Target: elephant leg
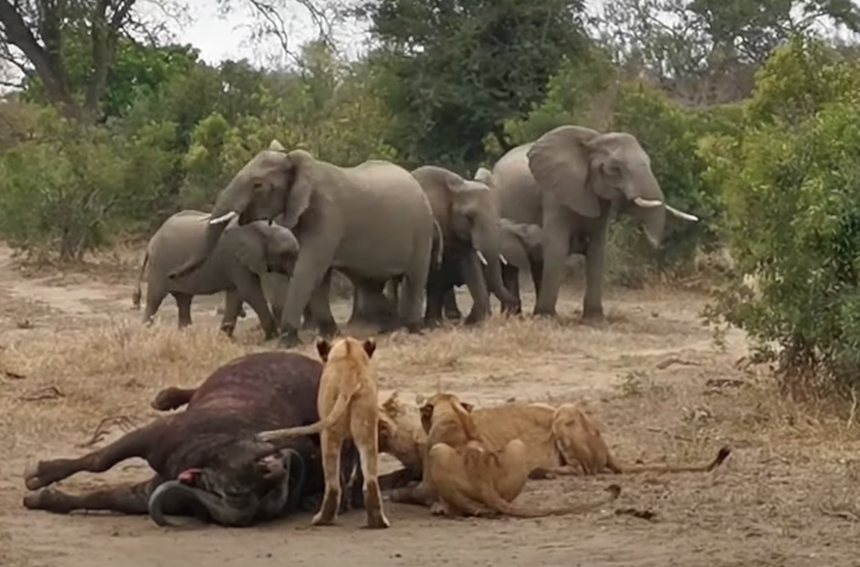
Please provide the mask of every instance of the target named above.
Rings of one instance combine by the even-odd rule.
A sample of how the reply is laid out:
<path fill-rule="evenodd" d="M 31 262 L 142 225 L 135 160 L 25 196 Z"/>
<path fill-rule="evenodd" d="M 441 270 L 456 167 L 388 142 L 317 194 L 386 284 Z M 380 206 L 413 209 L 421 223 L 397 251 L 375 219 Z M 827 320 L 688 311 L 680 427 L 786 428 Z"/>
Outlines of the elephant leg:
<path fill-rule="evenodd" d="M 185 293 L 173 292 L 171 295 L 173 296 L 177 306 L 178 314 L 178 324 L 179 328 L 183 328 L 192 325 L 191 314 L 191 307 L 193 296 Z"/>
<path fill-rule="evenodd" d="M 277 324 L 271 313 L 263 291 L 259 276 L 255 273 L 244 270 L 237 270 L 231 275 L 240 299 L 246 301 L 257 315 L 264 332 L 265 340 L 269 340 L 277 336 L 278 329 Z"/>
<path fill-rule="evenodd" d="M 375 324 L 374 300 L 373 295 L 383 293 L 384 283 L 361 278 L 353 277 L 351 279 L 353 286 L 353 305 L 351 315 L 347 325 L 354 326 L 369 326 Z"/>
<path fill-rule="evenodd" d="M 571 223 L 563 211 L 556 211 L 553 215 L 545 215 L 544 222 L 544 234 L 543 267 L 540 285 L 537 291 L 537 298 L 534 310 L 534 316 L 556 316 L 556 305 L 564 273 L 565 261 L 569 254 L 569 245 L 571 233 Z"/>
<path fill-rule="evenodd" d="M 400 308 L 400 316 L 408 331 L 415 334 L 420 334 L 423 325 L 421 309 L 424 302 L 424 296 L 430 270 L 430 245 L 421 253 L 415 253 L 412 257 L 412 263 L 405 274 L 405 281 L 401 284 L 403 289 L 403 296 Z"/>
<path fill-rule="evenodd" d="M 152 324 L 154 320 L 154 317 L 168 293 L 166 286 L 160 285 L 157 283 L 149 283 L 147 287 L 146 304 L 143 317 L 143 323 L 147 326 Z"/>
<path fill-rule="evenodd" d="M 514 315 L 522 313 L 522 307 L 519 286 L 519 269 L 511 265 L 507 265 L 502 268 L 503 283 L 508 290 L 516 299 L 516 304 L 508 308 L 502 301 L 501 306 L 501 312 Z"/>
<path fill-rule="evenodd" d="M 287 291 L 285 306 L 281 322 L 281 334 L 278 346 L 289 348 L 300 343 L 298 335 L 301 324 L 301 318 L 312 296 L 329 271 L 333 260 L 337 241 L 332 241 L 323 228 L 307 235 L 303 241 Z M 330 312 L 330 305 L 325 308 Z"/>
<path fill-rule="evenodd" d="M 471 311 L 464 321 L 468 325 L 476 324 L 483 320 L 489 315 L 490 309 L 490 302 L 488 289 L 479 260 L 475 253 L 471 253 L 462 257 L 461 264 L 462 273 L 473 300 L 473 305 Z"/>
<path fill-rule="evenodd" d="M 225 294 L 225 301 L 222 319 L 220 326 L 220 330 L 225 333 L 228 337 L 232 338 L 234 332 L 241 307 L 243 302 L 238 290 L 230 289 Z"/>
<path fill-rule="evenodd" d="M 456 292 L 454 286 L 452 286 L 442 294 L 442 301 L 445 318 L 451 320 L 459 320 L 462 318 L 462 314 L 457 304 L 456 297 Z"/>
<path fill-rule="evenodd" d="M 444 292 L 442 271 L 439 269 L 434 269 L 430 273 L 425 287 L 426 291 L 426 301 L 424 322 L 426 326 L 430 327 L 438 325 L 442 322 L 443 298 Z"/>
<path fill-rule="evenodd" d="M 601 218 L 599 226 L 592 232 L 586 250 L 586 286 L 583 304 L 583 320 L 602 320 L 604 316 L 602 304 L 602 296 L 604 284 L 605 260 L 605 253 L 608 240 L 609 218 L 605 213 Z"/>
<path fill-rule="evenodd" d="M 330 299 L 330 290 L 331 284 L 332 272 L 330 269 L 324 276 L 322 281 L 313 291 L 308 305 L 306 309 L 311 320 L 315 322 L 320 335 L 324 337 L 333 337 L 339 334 L 339 330 L 331 310 Z"/>

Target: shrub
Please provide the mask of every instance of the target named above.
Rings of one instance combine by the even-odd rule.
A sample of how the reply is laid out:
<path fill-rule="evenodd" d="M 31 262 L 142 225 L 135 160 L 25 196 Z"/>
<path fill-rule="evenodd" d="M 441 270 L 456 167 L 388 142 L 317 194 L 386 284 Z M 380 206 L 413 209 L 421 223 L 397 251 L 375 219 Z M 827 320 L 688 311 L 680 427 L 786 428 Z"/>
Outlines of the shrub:
<path fill-rule="evenodd" d="M 710 164 L 705 175 L 709 183 L 721 186 L 726 206 L 726 229 L 736 266 L 708 314 L 745 329 L 765 358 L 778 360 L 784 385 L 795 392 L 806 391 L 810 387 L 831 391 L 854 386 L 860 365 L 860 292 L 857 279 L 860 268 L 860 166 L 856 151 L 860 146 L 860 109 L 857 105 L 857 70 L 849 63 L 835 60 L 826 49 L 800 49 L 809 44 L 795 38 L 792 43 L 775 53 L 759 74 L 755 97 L 749 102 L 743 133 L 712 138 L 702 145 L 701 154 Z M 820 81 L 823 76 L 838 77 L 843 90 L 822 87 Z M 796 74 L 800 66 L 816 71 L 807 75 Z M 776 118 L 761 110 L 766 108 L 775 109 Z M 748 283 L 752 277 L 757 283 L 755 291 Z"/>

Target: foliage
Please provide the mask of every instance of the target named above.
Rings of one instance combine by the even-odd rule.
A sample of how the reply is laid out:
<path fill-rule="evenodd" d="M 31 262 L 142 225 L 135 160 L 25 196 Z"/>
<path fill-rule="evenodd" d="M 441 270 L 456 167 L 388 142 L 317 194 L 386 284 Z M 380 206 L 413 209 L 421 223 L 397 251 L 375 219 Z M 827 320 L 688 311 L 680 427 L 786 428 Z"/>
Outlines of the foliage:
<path fill-rule="evenodd" d="M 860 115 L 857 85 L 860 75 L 853 63 L 839 60 L 821 44 L 796 38 L 791 44 L 778 50 L 759 73 L 755 95 L 748 105 L 747 121 L 740 134 L 712 138 L 701 150 L 708 163 L 707 179 L 723 188 L 726 207 L 726 229 L 736 267 L 728 284 L 718 295 L 716 313 L 746 330 L 769 357 L 778 354 L 788 386 L 856 386 L 857 371 L 860 367 L 860 297 L 858 281 L 860 238 L 860 165 L 856 154 L 860 143 Z M 748 285 L 754 279 L 757 289 Z"/>
<path fill-rule="evenodd" d="M 555 74 L 562 60 L 586 53 L 587 44 L 576 23 L 582 10 L 580 0 L 463 0 L 427 2 L 423 0 L 376 0 L 365 4 L 359 12 L 371 20 L 371 32 L 380 45 L 371 56 L 371 62 L 378 67 L 378 88 L 385 103 L 395 117 L 388 141 L 397 151 L 403 164 L 409 168 L 432 162 L 458 171 L 473 170 L 486 158 L 483 138 L 491 133 L 504 150 L 512 147 L 504 134 L 504 121 L 522 117 L 544 98 L 549 77 Z"/>

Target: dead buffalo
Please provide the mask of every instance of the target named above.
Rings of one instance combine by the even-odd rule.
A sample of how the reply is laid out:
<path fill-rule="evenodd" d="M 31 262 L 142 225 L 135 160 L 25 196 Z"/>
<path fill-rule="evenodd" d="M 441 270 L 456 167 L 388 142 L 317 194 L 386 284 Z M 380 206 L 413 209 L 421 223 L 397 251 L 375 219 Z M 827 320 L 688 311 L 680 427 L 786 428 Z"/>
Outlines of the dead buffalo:
<path fill-rule="evenodd" d="M 279 351 L 242 356 L 219 368 L 196 389 L 169 388 L 160 392 L 152 406 L 160 410 L 172 409 L 187 403 L 186 410 L 159 418 L 148 425 L 127 434 L 112 444 L 78 458 L 41 461 L 25 473 L 26 487 L 34 491 L 24 497 L 24 507 L 66 514 L 76 510 L 106 510 L 129 514 L 149 514 L 158 525 L 168 525 L 164 515 L 195 515 L 224 526 L 245 526 L 284 515 L 300 508 L 315 506 L 324 489 L 318 435 L 294 438 L 273 455 L 273 445 L 255 440 L 254 433 L 270 429 L 310 425 L 318 420 L 316 401 L 322 363 L 300 354 Z M 123 460 L 135 457 L 144 458 L 156 474 L 150 481 L 73 495 L 45 487 L 81 471 L 104 472 Z M 345 447 L 341 462 L 343 478 L 350 479 L 357 468 L 358 456 L 354 446 Z M 345 490 L 343 505 L 356 499 Z"/>

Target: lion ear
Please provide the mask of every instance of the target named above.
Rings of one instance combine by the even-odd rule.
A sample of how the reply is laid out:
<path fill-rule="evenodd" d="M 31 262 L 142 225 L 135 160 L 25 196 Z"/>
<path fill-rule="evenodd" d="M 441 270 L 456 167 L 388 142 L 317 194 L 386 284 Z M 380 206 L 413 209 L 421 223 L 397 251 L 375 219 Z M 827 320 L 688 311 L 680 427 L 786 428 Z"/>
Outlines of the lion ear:
<path fill-rule="evenodd" d="M 331 347 L 330 343 L 324 338 L 319 338 L 316 343 L 316 347 L 319 355 L 323 362 L 327 362 Z"/>
<path fill-rule="evenodd" d="M 430 403 L 426 403 L 420 407 L 420 412 L 422 417 L 427 419 L 431 418 L 434 410 L 434 406 Z"/>
<path fill-rule="evenodd" d="M 466 402 L 460 402 L 461 406 L 468 412 L 470 413 L 474 410 L 474 405 Z"/>
<path fill-rule="evenodd" d="M 383 409 L 389 412 L 395 411 L 398 407 L 398 393 L 395 389 L 390 395 L 382 404 Z"/>
<path fill-rule="evenodd" d="M 427 398 L 423 395 L 419 393 L 415 393 L 415 399 L 416 405 L 420 405 L 419 406 L 423 404 Z"/>
<path fill-rule="evenodd" d="M 373 355 L 376 349 L 376 341 L 372 338 L 367 338 L 363 343 L 363 347 L 368 357 L 368 358 L 372 358 Z"/>

